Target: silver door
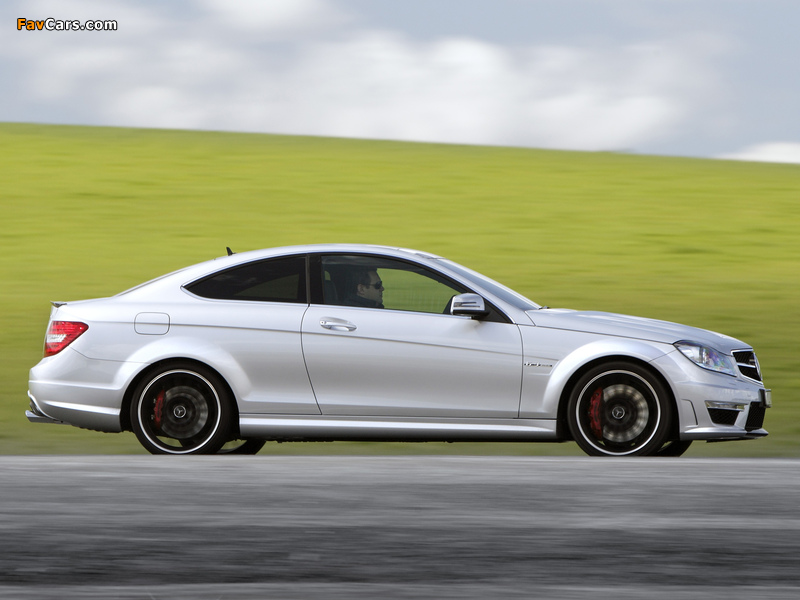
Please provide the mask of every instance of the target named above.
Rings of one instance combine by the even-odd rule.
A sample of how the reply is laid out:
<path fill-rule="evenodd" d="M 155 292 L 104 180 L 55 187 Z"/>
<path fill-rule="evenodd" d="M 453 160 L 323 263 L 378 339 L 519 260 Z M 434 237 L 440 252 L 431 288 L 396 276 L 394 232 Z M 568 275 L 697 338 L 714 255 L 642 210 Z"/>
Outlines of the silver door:
<path fill-rule="evenodd" d="M 326 288 L 339 288 L 329 305 L 311 305 L 303 318 L 302 331 L 303 351 L 315 396 L 323 414 L 342 415 L 421 417 L 518 417 L 522 368 L 521 336 L 517 325 L 444 314 L 449 298 L 463 290 L 421 267 L 384 259 L 363 257 L 332 257 L 328 268 L 323 257 Z M 344 306 L 349 292 L 357 288 L 362 298 L 356 298 L 356 304 L 370 304 L 377 307 Z M 361 287 L 349 272 L 349 262 L 370 274 L 363 277 Z M 337 279 L 350 282 L 351 290 L 344 289 Z"/>
<path fill-rule="evenodd" d="M 313 305 L 305 314 L 302 327 L 304 353 L 313 389 L 323 414 L 335 415 L 457 417 L 517 417 L 519 408 L 522 364 L 520 334 L 517 325 L 477 321 L 466 317 L 402 312 L 392 310 Z"/>

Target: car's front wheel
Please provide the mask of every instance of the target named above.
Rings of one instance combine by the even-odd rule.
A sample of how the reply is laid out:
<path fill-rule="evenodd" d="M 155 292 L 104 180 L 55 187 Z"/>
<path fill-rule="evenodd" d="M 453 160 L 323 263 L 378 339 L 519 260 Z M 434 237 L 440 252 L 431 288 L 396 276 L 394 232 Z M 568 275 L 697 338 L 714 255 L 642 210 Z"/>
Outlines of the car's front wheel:
<path fill-rule="evenodd" d="M 208 370 L 192 364 L 173 364 L 151 374 L 141 381 L 134 392 L 131 404 L 131 426 L 138 440 L 152 454 L 212 454 L 218 452 L 230 437 L 232 413 L 229 395 L 224 385 L 215 374 Z"/>
<path fill-rule="evenodd" d="M 587 454 L 598 456 L 644 456 L 657 455 L 667 441 L 673 416 L 672 404 L 668 393 L 660 381 L 644 367 L 628 362 L 612 362 L 592 368 L 580 378 L 572 390 L 568 405 L 568 423 L 574 439 Z"/>

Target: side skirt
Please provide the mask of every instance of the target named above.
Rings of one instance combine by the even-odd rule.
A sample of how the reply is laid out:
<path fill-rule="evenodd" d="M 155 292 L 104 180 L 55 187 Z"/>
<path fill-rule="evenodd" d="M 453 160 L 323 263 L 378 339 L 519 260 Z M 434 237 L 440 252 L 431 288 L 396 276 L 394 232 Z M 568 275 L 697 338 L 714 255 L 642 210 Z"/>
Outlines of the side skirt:
<path fill-rule="evenodd" d="M 557 441 L 556 420 L 509 419 L 475 419 L 457 420 L 447 419 L 377 418 L 371 417 L 303 416 L 261 415 L 245 414 L 240 416 L 240 432 L 243 437 L 279 441 L 391 441 L 424 442 L 488 441 L 509 442 Z"/>

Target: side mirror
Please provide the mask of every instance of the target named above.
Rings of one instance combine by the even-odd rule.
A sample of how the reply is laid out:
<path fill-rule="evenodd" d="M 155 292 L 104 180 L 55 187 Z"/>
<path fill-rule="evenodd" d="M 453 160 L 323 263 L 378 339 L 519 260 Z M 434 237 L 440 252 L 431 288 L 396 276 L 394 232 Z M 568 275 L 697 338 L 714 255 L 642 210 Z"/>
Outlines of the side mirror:
<path fill-rule="evenodd" d="M 486 316 L 489 312 L 485 305 L 485 301 L 480 295 L 472 293 L 466 293 L 452 297 L 451 304 L 450 313 L 455 316 L 468 316 L 474 318 L 481 318 Z"/>

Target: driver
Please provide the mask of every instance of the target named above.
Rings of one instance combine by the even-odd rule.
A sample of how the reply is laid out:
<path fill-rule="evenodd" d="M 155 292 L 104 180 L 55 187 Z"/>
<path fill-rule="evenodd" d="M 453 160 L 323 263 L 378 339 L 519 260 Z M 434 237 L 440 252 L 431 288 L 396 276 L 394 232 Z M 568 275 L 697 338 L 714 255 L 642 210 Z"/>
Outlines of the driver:
<path fill-rule="evenodd" d="M 383 297 L 384 287 L 376 269 L 360 269 L 352 273 L 348 288 L 348 292 L 344 300 L 344 305 L 353 306 L 375 308 L 384 308 L 383 301 Z"/>

